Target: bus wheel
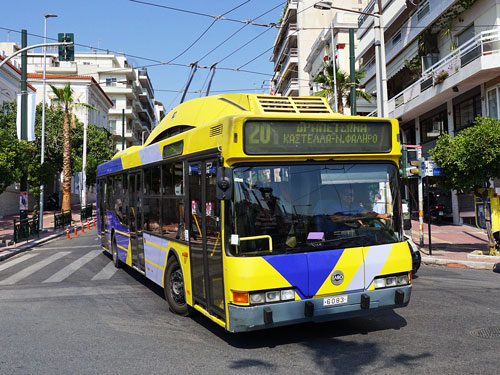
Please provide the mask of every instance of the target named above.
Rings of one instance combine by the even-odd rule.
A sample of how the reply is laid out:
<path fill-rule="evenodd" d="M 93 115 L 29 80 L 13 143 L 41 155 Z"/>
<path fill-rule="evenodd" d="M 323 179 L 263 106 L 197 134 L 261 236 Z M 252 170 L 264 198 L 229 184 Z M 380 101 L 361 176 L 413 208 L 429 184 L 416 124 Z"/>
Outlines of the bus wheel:
<path fill-rule="evenodd" d="M 182 271 L 176 258 L 172 256 L 168 261 L 167 267 L 165 271 L 165 281 L 164 290 L 165 296 L 171 310 L 175 313 L 184 316 L 190 315 L 191 311 L 190 307 L 187 305 L 185 295 L 184 283 Z"/>
<path fill-rule="evenodd" d="M 115 237 L 113 235 L 112 244 L 112 255 L 113 263 L 116 268 L 120 268 L 121 267 L 121 263 L 118 257 L 117 250 L 117 246 Z"/>

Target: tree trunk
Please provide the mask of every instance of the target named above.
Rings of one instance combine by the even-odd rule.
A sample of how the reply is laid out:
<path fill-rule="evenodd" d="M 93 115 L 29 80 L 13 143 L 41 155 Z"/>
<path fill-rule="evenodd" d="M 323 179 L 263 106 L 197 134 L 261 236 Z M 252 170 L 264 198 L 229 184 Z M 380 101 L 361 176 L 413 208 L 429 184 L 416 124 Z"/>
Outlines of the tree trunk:
<path fill-rule="evenodd" d="M 485 219 L 486 231 L 487 229 L 488 242 L 489 254 L 492 255 L 495 251 L 495 246 L 496 242 L 493 236 L 492 229 L 492 224 L 490 218 L 490 212 L 487 202 L 488 204 L 488 193 L 489 189 L 487 188 L 486 187 L 480 195 L 483 202 L 483 214 Z"/>
<path fill-rule="evenodd" d="M 67 109 L 65 109 L 64 116 L 63 141 L 63 181 L 62 185 L 63 189 L 63 193 L 61 209 L 64 210 L 71 210 L 71 201 L 70 203 L 71 195 L 71 156 L 70 133 L 70 127 L 69 114 Z"/>

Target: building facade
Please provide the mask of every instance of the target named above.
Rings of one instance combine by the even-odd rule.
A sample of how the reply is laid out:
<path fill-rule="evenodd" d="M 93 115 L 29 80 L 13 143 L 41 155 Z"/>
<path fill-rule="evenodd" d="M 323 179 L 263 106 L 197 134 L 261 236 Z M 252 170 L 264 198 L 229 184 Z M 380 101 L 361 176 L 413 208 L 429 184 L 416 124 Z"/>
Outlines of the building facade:
<path fill-rule="evenodd" d="M 401 0 L 382 1 L 386 58 L 387 64 L 388 116 L 399 119 L 403 143 L 421 145 L 424 157 L 429 159 L 429 150 L 435 146 L 438 136 L 446 132 L 453 136 L 471 125 L 477 115 L 499 118 L 500 80 L 500 30 L 498 21 L 500 17 L 500 4 L 495 0 L 473 0 L 466 2 L 454 0 L 429 0 L 417 2 Z M 357 58 L 361 65 L 365 67 L 368 73 L 363 82 L 368 92 L 376 90 L 374 59 L 374 42 L 373 17 L 361 17 L 357 20 L 361 27 L 358 31 L 359 44 Z M 445 204 L 449 206 L 454 223 L 473 222 L 475 214 L 472 195 L 442 192 Z M 364 10 L 368 13 L 373 12 L 374 0 Z"/>
<path fill-rule="evenodd" d="M 274 73 L 271 83 L 271 90 L 273 94 L 288 96 L 309 95 L 310 91 L 308 73 L 304 71 L 307 56 L 309 55 L 310 49 L 323 27 L 329 24 L 328 12 L 323 12 L 313 7 L 317 0 L 289 0 L 284 8 L 282 16 L 278 24 L 278 33 L 275 40 L 271 60 L 274 64 Z"/>
<path fill-rule="evenodd" d="M 154 90 L 146 68 L 138 69 L 132 67 L 124 56 L 100 53 L 75 53 L 75 61 L 59 61 L 57 51 L 48 49 L 45 72 L 50 75 L 72 77 L 82 76 L 91 77 L 100 85 L 105 93 L 111 100 L 113 105 L 109 110 L 107 117 L 108 124 L 101 124 L 104 128 L 108 129 L 113 136 L 119 150 L 135 145 L 140 145 L 142 141 L 158 123 L 154 101 Z M 28 52 L 28 73 L 43 74 L 43 54 Z M 6 49 L 8 54 L 21 48 L 14 43 L 0 43 L 0 48 Z"/>

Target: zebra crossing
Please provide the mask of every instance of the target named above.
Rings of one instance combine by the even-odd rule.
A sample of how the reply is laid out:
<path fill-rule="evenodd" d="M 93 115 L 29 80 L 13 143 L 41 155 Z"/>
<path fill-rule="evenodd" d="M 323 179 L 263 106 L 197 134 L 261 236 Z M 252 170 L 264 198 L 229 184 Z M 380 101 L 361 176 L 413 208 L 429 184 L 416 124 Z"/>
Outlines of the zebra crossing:
<path fill-rule="evenodd" d="M 70 279 L 78 271 L 87 267 L 85 274 L 89 273 L 92 268 L 94 275 L 87 280 L 90 281 L 102 281 L 111 279 L 116 273 L 118 269 L 114 267 L 113 263 L 107 259 L 103 260 L 98 258 L 100 254 L 103 258 L 102 251 L 94 246 L 88 251 L 82 251 L 81 255 L 74 260 L 76 252 L 68 251 L 60 251 L 53 253 L 36 252 L 24 253 L 16 257 L 11 260 L 7 260 L 0 263 L 0 286 L 8 286 L 15 285 L 24 281 L 29 282 L 30 278 L 42 274 L 50 266 L 54 268 L 61 267 L 41 282 L 43 284 L 48 284 L 61 283 Z M 88 266 L 94 261 L 93 268 Z M 99 269 L 96 272 L 96 264 Z M 46 248 L 43 250 L 48 250 L 52 248 Z M 70 253 L 74 256 L 69 257 Z"/>

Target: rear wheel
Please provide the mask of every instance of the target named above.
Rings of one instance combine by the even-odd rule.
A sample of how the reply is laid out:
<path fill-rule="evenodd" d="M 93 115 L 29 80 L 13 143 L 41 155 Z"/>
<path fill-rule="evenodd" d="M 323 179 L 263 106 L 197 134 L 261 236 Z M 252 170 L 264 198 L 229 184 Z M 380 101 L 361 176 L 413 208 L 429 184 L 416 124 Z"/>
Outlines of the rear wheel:
<path fill-rule="evenodd" d="M 165 297 L 171 310 L 175 313 L 184 316 L 188 316 L 193 310 L 187 305 L 185 295 L 184 281 L 181 268 L 176 258 L 172 256 L 168 261 L 167 267 L 165 271 L 164 288 Z"/>
<path fill-rule="evenodd" d="M 113 235 L 112 244 L 112 255 L 113 263 L 116 268 L 120 268 L 121 267 L 121 263 L 118 257 L 116 240 L 114 236 Z"/>

